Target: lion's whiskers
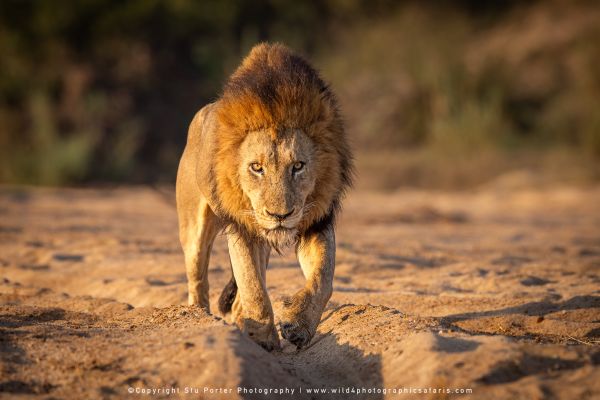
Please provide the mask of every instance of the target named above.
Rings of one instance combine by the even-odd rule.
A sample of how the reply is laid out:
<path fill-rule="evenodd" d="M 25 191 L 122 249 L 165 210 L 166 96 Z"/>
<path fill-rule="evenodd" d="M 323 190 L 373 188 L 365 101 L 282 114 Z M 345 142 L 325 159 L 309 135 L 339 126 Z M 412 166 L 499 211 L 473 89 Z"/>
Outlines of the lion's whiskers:
<path fill-rule="evenodd" d="M 306 204 L 302 207 L 302 214 L 306 214 L 309 211 L 316 206 L 316 202 L 313 201 Z"/>
<path fill-rule="evenodd" d="M 317 202 L 313 201 L 307 203 L 301 207 L 292 215 L 288 217 L 282 225 L 287 229 L 290 229 L 297 225 L 304 216 L 312 209 L 317 206 Z M 265 226 L 273 225 L 273 229 L 280 225 L 272 219 L 267 217 L 256 211 L 252 209 L 245 209 L 240 211 L 241 215 L 252 217 L 261 225 L 267 227 Z"/>

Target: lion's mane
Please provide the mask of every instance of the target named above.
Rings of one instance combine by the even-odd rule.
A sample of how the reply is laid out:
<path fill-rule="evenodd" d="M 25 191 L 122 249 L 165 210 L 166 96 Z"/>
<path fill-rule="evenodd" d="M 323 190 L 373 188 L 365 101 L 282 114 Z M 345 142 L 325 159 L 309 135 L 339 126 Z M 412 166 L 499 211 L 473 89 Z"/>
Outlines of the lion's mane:
<path fill-rule="evenodd" d="M 281 44 L 262 44 L 255 46 L 226 84 L 221 97 L 217 103 L 216 114 L 217 119 L 216 160 L 214 167 L 215 188 L 220 211 L 233 221 L 251 233 L 258 233 L 252 217 L 243 211 L 251 208 L 249 202 L 239 186 L 239 163 L 238 150 L 247 132 L 266 129 L 275 139 L 291 129 L 301 129 L 313 140 L 316 150 L 315 167 L 318 172 L 315 188 L 305 202 L 314 204 L 303 218 L 298 229 L 300 233 L 334 221 L 342 197 L 352 182 L 353 170 L 352 157 L 334 93 L 307 61 Z"/>

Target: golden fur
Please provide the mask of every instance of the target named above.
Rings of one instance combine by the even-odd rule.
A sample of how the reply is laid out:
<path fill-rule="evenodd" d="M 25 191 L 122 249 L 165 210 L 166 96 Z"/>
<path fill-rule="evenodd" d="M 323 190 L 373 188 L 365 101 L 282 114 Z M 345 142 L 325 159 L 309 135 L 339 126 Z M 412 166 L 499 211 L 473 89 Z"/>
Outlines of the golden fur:
<path fill-rule="evenodd" d="M 217 232 L 226 229 L 233 275 L 221 296 L 219 307 L 222 313 L 230 315 L 238 327 L 267 349 L 278 348 L 279 341 L 271 305 L 266 288 L 266 270 L 271 248 L 277 249 L 290 243 L 297 243 L 296 252 L 306 280 L 306 286 L 285 302 L 281 322 L 281 335 L 299 347 L 305 346 L 314 335 L 323 310 L 331 295 L 335 258 L 335 242 L 334 221 L 342 198 L 352 179 L 352 157 L 334 95 L 312 67 L 303 59 L 282 45 L 261 44 L 255 47 L 227 83 L 220 99 L 204 107 L 195 117 L 190 126 L 188 141 L 179 166 L 176 189 L 181 243 L 184 251 L 188 281 L 188 303 L 209 309 L 207 270 L 211 248 Z M 260 173 L 249 168 L 260 163 Z"/>

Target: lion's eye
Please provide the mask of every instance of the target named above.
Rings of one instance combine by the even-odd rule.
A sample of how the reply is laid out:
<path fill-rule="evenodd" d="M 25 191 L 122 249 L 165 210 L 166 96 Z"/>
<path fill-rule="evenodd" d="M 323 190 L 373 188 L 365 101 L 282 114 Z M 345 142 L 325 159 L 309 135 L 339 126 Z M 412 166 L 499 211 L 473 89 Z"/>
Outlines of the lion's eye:
<path fill-rule="evenodd" d="M 294 174 L 300 172 L 304 167 L 305 163 L 303 162 L 295 162 L 292 167 L 292 171 Z"/>
<path fill-rule="evenodd" d="M 254 162 L 250 164 L 250 170 L 255 173 L 258 174 L 262 174 L 264 173 L 264 169 L 262 165 L 260 163 Z"/>

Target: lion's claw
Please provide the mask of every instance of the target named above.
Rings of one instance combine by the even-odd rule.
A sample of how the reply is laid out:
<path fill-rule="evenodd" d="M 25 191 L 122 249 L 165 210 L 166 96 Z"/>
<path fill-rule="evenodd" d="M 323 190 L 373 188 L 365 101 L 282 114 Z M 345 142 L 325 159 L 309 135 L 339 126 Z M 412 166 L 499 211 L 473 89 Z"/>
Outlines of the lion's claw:
<path fill-rule="evenodd" d="M 280 328 L 283 339 L 284 338 L 294 345 L 299 349 L 308 345 L 311 339 L 311 335 L 309 334 L 308 330 L 300 325 L 287 322 L 280 323 Z"/>

